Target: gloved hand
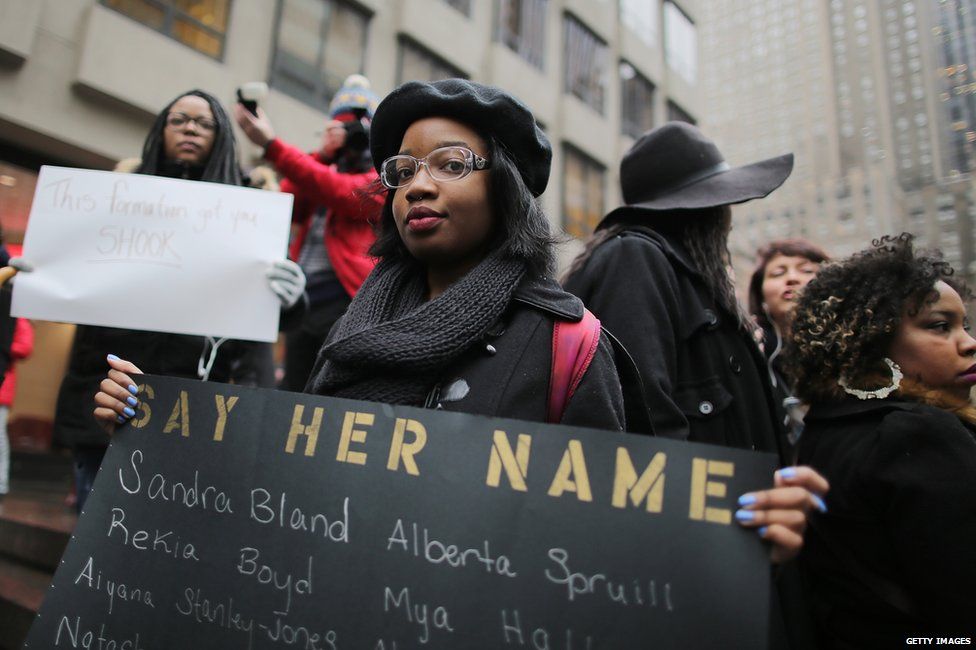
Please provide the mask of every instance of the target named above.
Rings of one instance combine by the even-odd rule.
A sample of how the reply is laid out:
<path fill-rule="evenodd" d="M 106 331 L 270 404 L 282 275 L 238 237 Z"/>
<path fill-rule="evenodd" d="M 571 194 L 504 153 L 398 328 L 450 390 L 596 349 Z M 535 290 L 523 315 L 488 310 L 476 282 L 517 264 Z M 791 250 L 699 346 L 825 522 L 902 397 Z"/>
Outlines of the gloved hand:
<path fill-rule="evenodd" d="M 21 257 L 15 257 L 10 259 L 7 266 L 0 269 L 0 285 L 9 284 L 13 284 L 15 277 L 18 272 L 29 272 L 33 271 L 33 267 Z"/>
<path fill-rule="evenodd" d="M 278 296 L 284 308 L 289 308 L 296 304 L 303 294 L 306 284 L 306 277 L 298 264 L 289 259 L 274 261 L 267 273 L 271 290 Z"/>

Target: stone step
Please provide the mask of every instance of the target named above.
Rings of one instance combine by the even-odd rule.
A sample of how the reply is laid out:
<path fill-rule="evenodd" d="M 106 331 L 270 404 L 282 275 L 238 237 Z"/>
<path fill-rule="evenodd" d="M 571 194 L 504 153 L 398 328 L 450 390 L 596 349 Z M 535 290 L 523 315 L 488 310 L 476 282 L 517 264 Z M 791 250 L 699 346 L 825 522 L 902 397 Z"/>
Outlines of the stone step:
<path fill-rule="evenodd" d="M 78 517 L 65 507 L 61 493 L 37 492 L 14 490 L 0 502 L 0 555 L 28 566 L 53 572 L 58 565 Z"/>
<path fill-rule="evenodd" d="M 51 572 L 30 567 L 0 556 L 0 650 L 18 650 L 22 645 L 50 584 L 53 576 Z"/>

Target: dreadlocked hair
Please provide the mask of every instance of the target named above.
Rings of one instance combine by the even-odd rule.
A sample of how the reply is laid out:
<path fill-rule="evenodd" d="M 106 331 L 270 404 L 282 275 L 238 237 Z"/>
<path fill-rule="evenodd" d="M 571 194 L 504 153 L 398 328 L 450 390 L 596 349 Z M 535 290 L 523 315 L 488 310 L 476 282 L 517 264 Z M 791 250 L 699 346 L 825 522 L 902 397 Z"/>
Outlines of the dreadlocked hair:
<path fill-rule="evenodd" d="M 915 251 L 912 234 L 904 233 L 874 240 L 871 248 L 861 251 L 844 261 L 825 265 L 802 292 L 794 313 L 791 336 L 785 354 L 788 372 L 795 378 L 797 395 L 807 402 L 843 399 L 845 394 L 837 381 L 842 378 L 851 386 L 863 389 L 874 389 L 891 383 L 891 373 L 884 361 L 904 313 L 915 314 L 925 305 L 938 300 L 935 282 L 944 281 L 958 291 L 965 302 L 970 296 L 968 289 L 953 277 L 953 270 L 938 252 Z M 927 387 L 918 385 L 906 378 L 898 392 L 899 395 L 955 411 L 964 418 L 965 400 L 953 406 L 952 400 Z"/>
<path fill-rule="evenodd" d="M 180 99 L 187 96 L 197 96 L 207 101 L 216 123 L 214 135 L 214 143 L 199 180 L 234 185 L 243 185 L 243 180 L 237 157 L 236 144 L 228 115 L 216 98 L 202 90 L 194 89 L 175 98 L 157 115 L 144 143 L 141 164 L 135 172 L 148 175 L 159 175 L 164 162 L 164 134 L 167 118 L 171 108 Z"/>

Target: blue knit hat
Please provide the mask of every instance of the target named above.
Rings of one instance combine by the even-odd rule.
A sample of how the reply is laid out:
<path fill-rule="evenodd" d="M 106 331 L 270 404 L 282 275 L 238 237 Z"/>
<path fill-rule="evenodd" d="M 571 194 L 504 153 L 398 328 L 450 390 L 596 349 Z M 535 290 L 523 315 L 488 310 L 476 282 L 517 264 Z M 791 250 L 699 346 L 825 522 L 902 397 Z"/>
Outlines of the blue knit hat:
<path fill-rule="evenodd" d="M 379 98 L 371 89 L 370 83 L 364 75 L 354 74 L 347 77 L 342 86 L 335 94 L 330 104 L 329 111 L 331 119 L 341 119 L 345 114 L 349 114 L 349 119 L 358 119 L 364 116 L 371 120 L 379 102 Z"/>

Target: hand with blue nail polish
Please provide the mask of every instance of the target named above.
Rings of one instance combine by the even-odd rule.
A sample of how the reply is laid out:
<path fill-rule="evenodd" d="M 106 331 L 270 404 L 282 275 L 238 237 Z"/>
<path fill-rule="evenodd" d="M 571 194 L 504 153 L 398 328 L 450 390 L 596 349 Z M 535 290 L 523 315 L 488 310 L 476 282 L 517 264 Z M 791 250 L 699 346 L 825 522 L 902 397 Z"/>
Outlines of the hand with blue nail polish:
<path fill-rule="evenodd" d="M 131 377 L 142 374 L 141 370 L 130 362 L 120 358 L 115 355 L 109 354 L 106 358 L 109 368 L 107 375 L 100 384 L 100 390 L 95 396 L 95 405 L 94 414 L 96 419 L 105 430 L 112 434 L 117 426 L 124 423 L 137 416 L 140 403 L 138 396 L 139 392 L 138 381 Z"/>
<path fill-rule="evenodd" d="M 773 545 L 771 558 L 774 563 L 782 563 L 796 556 L 802 548 L 808 513 L 815 510 L 823 514 L 828 509 L 822 497 L 830 489 L 826 479 L 810 467 L 785 467 L 774 474 L 774 488 L 741 495 L 738 500 L 739 509 L 735 514 L 736 521 L 744 527 L 755 528 L 760 536 Z"/>

